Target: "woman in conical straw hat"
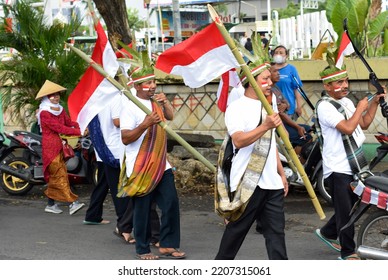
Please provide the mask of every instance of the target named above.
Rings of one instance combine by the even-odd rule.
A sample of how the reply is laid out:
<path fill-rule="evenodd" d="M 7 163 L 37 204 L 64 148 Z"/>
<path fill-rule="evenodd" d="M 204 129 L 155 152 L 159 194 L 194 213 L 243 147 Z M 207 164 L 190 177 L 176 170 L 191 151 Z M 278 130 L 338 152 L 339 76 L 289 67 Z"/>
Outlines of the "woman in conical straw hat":
<path fill-rule="evenodd" d="M 41 101 L 37 115 L 37 119 L 42 133 L 42 152 L 44 176 L 47 186 L 45 193 L 48 198 L 48 203 L 44 212 L 59 214 L 63 212 L 54 201 L 58 201 L 71 203 L 69 207 L 69 212 L 71 216 L 85 205 L 78 202 L 78 196 L 74 194 L 71 190 L 68 178 L 67 171 L 62 151 L 63 147 L 62 141 L 60 134 L 80 136 L 80 129 L 77 122 L 73 122 L 60 104 L 60 93 L 67 89 L 46 79 L 35 99 L 41 99 Z"/>

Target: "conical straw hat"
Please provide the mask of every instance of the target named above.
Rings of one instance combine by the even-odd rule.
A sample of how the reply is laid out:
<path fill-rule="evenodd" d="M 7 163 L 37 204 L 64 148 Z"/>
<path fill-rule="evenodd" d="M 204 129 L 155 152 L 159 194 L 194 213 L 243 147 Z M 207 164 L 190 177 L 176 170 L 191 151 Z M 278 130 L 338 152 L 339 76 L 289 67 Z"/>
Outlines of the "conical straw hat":
<path fill-rule="evenodd" d="M 56 92 L 66 91 L 67 89 L 63 87 L 48 80 L 46 80 L 44 84 L 39 91 L 36 97 L 36 99 L 38 99 Z"/>

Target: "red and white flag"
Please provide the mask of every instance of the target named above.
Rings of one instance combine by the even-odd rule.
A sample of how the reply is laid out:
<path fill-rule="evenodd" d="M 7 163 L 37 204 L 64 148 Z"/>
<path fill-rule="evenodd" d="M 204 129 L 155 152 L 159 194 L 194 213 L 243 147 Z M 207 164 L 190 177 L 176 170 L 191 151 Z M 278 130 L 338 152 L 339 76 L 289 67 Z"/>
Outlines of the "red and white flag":
<path fill-rule="evenodd" d="M 225 112 L 227 106 L 229 102 L 229 87 L 237 88 L 241 83 L 240 79 L 235 69 L 233 69 L 229 71 L 222 74 L 217 92 L 217 104 L 221 112 Z"/>
<path fill-rule="evenodd" d="M 157 59 L 155 67 L 166 73 L 177 75 L 182 77 L 186 85 L 192 88 L 199 88 L 233 68 L 239 67 L 239 64 L 218 29 L 215 22 L 214 22 L 188 39 L 178 44 L 163 52 Z"/>
<path fill-rule="evenodd" d="M 337 58 L 335 67 L 336 66 L 339 69 L 341 69 L 343 65 L 343 63 L 344 57 L 349 55 L 355 52 L 354 48 L 346 32 L 343 32 L 341 41 Z"/>
<path fill-rule="evenodd" d="M 79 122 L 81 133 L 83 133 L 90 122 L 94 117 L 106 107 L 113 98 L 115 94 L 119 94 L 119 90 L 93 68 L 90 65 L 76 87 L 70 95 L 68 99 L 68 107 L 71 120 Z M 97 39 L 91 59 L 101 65 L 108 74 L 113 77 L 115 76 L 119 67 L 116 56 L 103 28 L 99 22 L 96 27 L 97 35 Z"/>

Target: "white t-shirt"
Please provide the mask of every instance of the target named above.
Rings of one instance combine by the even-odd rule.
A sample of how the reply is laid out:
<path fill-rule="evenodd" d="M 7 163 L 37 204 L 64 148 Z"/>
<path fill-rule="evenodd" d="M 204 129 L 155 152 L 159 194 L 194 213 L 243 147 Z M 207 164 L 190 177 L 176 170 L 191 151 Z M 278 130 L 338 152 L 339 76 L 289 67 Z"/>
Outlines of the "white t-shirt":
<path fill-rule="evenodd" d="M 120 115 L 120 130 L 132 130 L 139 126 L 144 120 L 147 114 L 125 96 L 123 96 L 121 100 L 122 107 Z M 135 161 L 144 138 L 147 131 L 146 129 L 144 132 L 136 141 L 125 146 L 126 165 L 127 177 L 129 177 L 132 173 Z M 139 101 L 151 111 L 152 111 L 152 105 L 150 100 L 146 100 L 139 98 L 135 95 L 134 95 Z M 172 167 L 166 159 L 166 170 Z"/>
<path fill-rule="evenodd" d="M 322 101 L 317 108 L 318 117 L 323 139 L 323 152 L 322 156 L 323 160 L 323 172 L 324 178 L 329 177 L 334 172 L 342 173 L 351 175 L 352 173 L 351 169 L 344 146 L 341 133 L 336 128 L 339 122 L 345 119 L 343 115 L 331 104 L 327 101 Z M 352 101 L 348 98 L 345 97 L 336 101 L 344 107 L 346 115 L 348 119 L 355 113 L 355 107 Z M 365 136 L 360 126 L 358 125 L 354 133 L 352 134 L 358 145 L 361 146 L 365 139 Z"/>
<path fill-rule="evenodd" d="M 239 131 L 248 132 L 258 127 L 261 117 L 261 110 L 262 106 L 260 101 L 243 96 L 231 103 L 227 108 L 225 115 L 225 122 L 230 136 Z M 263 171 L 258 183 L 259 187 L 263 189 L 283 189 L 284 187 L 280 176 L 277 171 L 277 165 L 275 131 L 272 134 L 270 149 Z M 253 151 L 254 143 L 239 150 L 233 161 L 230 177 L 231 181 L 230 183 L 231 191 L 235 191 L 248 165 L 252 151 Z M 276 103 L 273 104 L 274 110 L 276 113 L 277 111 Z M 265 114 L 265 109 L 262 110 Z"/>
<path fill-rule="evenodd" d="M 122 95 L 118 94 L 114 96 L 114 100 L 98 114 L 99 122 L 100 122 L 100 126 L 104 140 L 107 146 L 113 155 L 116 159 L 120 159 L 124 152 L 124 145 L 121 140 L 121 134 L 120 129 L 113 124 L 113 120 L 119 118 L 121 105 L 121 96 Z M 95 149 L 97 161 L 102 161 L 98 154 Z"/>

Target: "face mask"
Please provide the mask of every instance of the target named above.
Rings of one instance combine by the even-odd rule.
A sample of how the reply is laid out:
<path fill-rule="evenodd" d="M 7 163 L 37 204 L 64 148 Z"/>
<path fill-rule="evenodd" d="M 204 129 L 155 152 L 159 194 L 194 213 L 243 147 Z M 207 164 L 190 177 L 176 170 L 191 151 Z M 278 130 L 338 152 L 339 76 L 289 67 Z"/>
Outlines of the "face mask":
<path fill-rule="evenodd" d="M 277 64 L 281 64 L 284 63 L 286 59 L 281 55 L 276 55 L 273 57 L 273 61 Z"/>

